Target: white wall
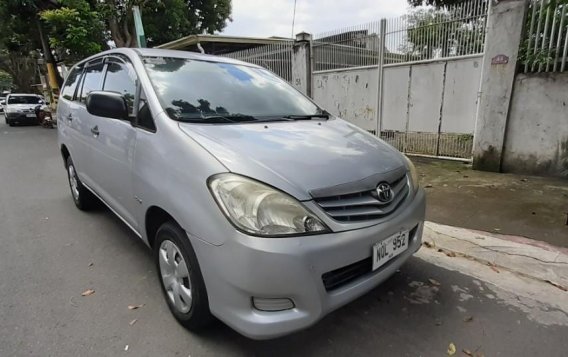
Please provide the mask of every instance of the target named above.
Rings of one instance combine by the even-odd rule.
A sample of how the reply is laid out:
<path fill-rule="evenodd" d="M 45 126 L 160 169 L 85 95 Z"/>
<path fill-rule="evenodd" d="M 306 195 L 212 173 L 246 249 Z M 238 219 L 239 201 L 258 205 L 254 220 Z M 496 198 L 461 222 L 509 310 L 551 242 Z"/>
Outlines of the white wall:
<path fill-rule="evenodd" d="M 409 131 L 418 132 L 437 133 L 441 121 L 441 131 L 445 133 L 474 134 L 476 107 L 481 69 L 480 63 L 481 57 L 452 60 L 412 65 L 384 67 L 383 114 L 382 130 L 406 131 L 407 123 Z M 323 72 L 314 74 L 314 100 L 329 111 L 367 130 L 376 130 L 376 117 L 378 78 L 377 67 L 354 69 Z"/>
<path fill-rule="evenodd" d="M 320 105 L 331 113 L 351 122 L 366 130 L 376 130 L 376 111 L 378 100 L 377 96 L 378 80 L 378 72 L 377 68 L 362 68 L 352 70 L 327 72 L 321 73 L 314 73 L 313 80 L 313 99 Z"/>
<path fill-rule="evenodd" d="M 568 178 L 568 73 L 545 73 L 543 74 L 518 74 L 515 80 L 505 138 L 504 153 L 502 167 L 504 171 L 543 175 L 554 175 Z"/>

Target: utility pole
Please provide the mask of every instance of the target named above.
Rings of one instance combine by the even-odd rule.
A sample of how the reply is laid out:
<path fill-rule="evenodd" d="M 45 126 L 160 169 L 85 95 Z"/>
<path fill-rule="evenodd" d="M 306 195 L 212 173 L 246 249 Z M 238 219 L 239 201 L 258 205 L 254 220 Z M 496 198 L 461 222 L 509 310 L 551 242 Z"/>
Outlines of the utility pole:
<path fill-rule="evenodd" d="M 143 26 L 140 9 L 139 10 L 139 6 L 136 5 L 132 7 L 133 13 L 136 35 L 138 46 L 139 47 L 143 48 L 147 47 Z"/>
<path fill-rule="evenodd" d="M 40 41 L 41 42 L 43 51 L 45 64 L 47 69 L 48 83 L 51 90 L 50 92 L 53 100 L 51 101 L 52 105 L 56 105 L 58 100 L 60 88 L 62 84 L 63 80 L 59 74 L 57 70 L 55 59 L 52 54 L 50 46 L 47 39 L 44 34 L 41 23 L 38 18 L 36 21 L 39 33 Z"/>

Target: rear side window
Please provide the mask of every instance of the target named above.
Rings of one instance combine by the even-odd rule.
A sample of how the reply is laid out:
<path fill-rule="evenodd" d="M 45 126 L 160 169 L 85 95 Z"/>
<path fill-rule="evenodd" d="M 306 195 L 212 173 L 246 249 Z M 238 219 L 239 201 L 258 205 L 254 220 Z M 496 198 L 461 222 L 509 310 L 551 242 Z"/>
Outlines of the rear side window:
<path fill-rule="evenodd" d="M 103 90 L 108 91 L 116 92 L 123 95 L 128 105 L 130 115 L 133 115 L 133 109 L 136 90 L 136 76 L 133 70 L 129 71 L 126 65 L 121 63 L 112 62 L 108 64 Z"/>
<path fill-rule="evenodd" d="M 71 71 L 66 80 L 62 91 L 62 97 L 68 100 L 73 100 L 74 95 L 80 78 L 80 76 L 82 69 L 76 68 L 75 69 Z"/>
<path fill-rule="evenodd" d="M 94 90 L 101 90 L 102 80 L 102 72 L 104 65 L 101 63 L 95 65 L 87 67 L 85 70 L 83 78 L 84 78 L 81 92 L 80 101 L 84 103 L 88 94 Z"/>

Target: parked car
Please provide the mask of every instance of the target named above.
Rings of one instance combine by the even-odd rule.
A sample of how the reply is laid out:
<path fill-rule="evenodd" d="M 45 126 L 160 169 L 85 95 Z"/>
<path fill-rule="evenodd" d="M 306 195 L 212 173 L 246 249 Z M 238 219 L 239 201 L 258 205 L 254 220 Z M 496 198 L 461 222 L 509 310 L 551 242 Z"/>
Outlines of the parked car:
<path fill-rule="evenodd" d="M 370 291 L 394 273 L 420 247 L 425 210 L 425 199 L 412 163 L 397 150 L 369 133 L 330 114 L 268 70 L 236 60 L 193 53 L 155 49 L 114 49 L 83 60 L 73 67 L 63 87 L 57 111 L 59 144 L 75 206 L 86 211 L 99 198 L 154 251 L 154 258 L 165 299 L 176 320 L 192 331 L 204 327 L 214 316 L 249 338 L 264 339 L 284 335 L 310 326 L 330 312 Z"/>
<path fill-rule="evenodd" d="M 0 113 L 3 113 L 4 111 L 5 99 L 7 98 L 4 96 L 0 96 Z"/>
<path fill-rule="evenodd" d="M 37 112 L 37 108 L 43 106 L 45 103 L 41 96 L 34 94 L 27 94 L 13 93 L 6 96 L 5 113 L 5 123 L 11 126 L 15 124 L 26 124 L 24 123 L 38 124 Z"/>

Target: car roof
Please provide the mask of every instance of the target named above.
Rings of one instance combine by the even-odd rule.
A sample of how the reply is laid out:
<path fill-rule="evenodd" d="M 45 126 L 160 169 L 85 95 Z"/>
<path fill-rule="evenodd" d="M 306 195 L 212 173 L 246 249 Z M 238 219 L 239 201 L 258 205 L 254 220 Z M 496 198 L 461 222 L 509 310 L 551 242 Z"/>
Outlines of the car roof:
<path fill-rule="evenodd" d="M 131 55 L 142 57 L 167 57 L 189 59 L 206 61 L 224 63 L 243 65 L 260 68 L 262 67 L 249 63 L 226 57 L 217 56 L 186 51 L 166 49 L 148 48 L 117 48 L 102 52 L 87 58 L 80 62 L 79 65 L 94 59 L 105 55 L 120 54 L 133 56 Z"/>

